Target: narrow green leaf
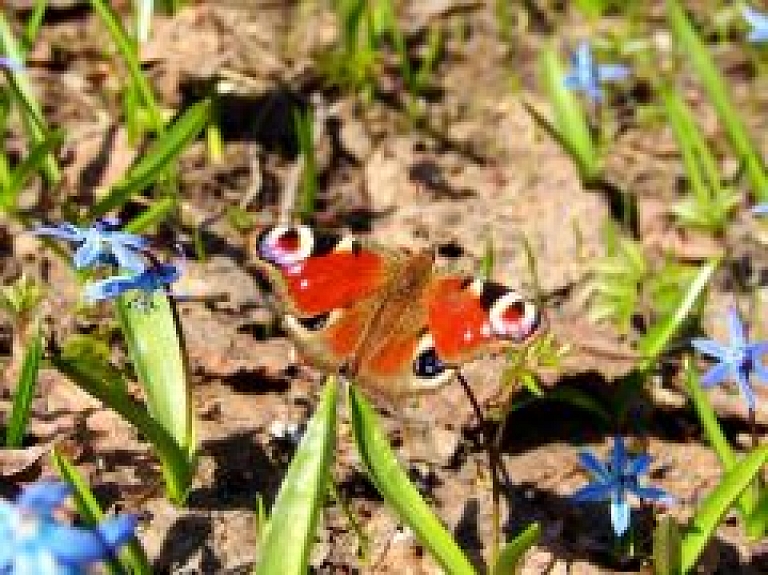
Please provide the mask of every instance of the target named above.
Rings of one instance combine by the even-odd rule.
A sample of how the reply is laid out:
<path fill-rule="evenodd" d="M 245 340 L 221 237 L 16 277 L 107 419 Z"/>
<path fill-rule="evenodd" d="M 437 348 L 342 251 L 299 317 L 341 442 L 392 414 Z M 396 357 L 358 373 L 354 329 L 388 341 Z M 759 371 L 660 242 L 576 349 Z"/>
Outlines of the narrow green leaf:
<path fill-rule="evenodd" d="M 13 398 L 12 410 L 8 426 L 5 444 L 7 448 L 21 448 L 28 421 L 31 405 L 36 387 L 40 363 L 43 351 L 42 335 L 38 327 L 27 348 L 24 358 L 21 372 Z"/>
<path fill-rule="evenodd" d="M 689 286 L 675 312 L 671 314 L 655 325 L 638 341 L 638 349 L 643 353 L 645 357 L 640 366 L 641 372 L 652 367 L 660 353 L 664 350 L 673 336 L 685 320 L 708 284 L 719 263 L 715 260 L 703 265 Z"/>
<path fill-rule="evenodd" d="M 318 187 L 314 135 L 314 120 L 312 108 L 308 108 L 303 112 L 299 109 L 295 109 L 293 113 L 294 127 L 297 136 L 302 162 L 302 169 L 297 211 L 300 216 L 305 219 L 310 218 L 315 212 L 315 199 Z"/>
<path fill-rule="evenodd" d="M 168 296 L 161 293 L 154 293 L 148 306 L 138 306 L 126 295 L 116 301 L 117 316 L 123 331 L 130 357 L 146 395 L 147 406 L 152 417 L 164 427 L 191 458 L 196 452 L 193 408 L 187 378 L 182 329 L 177 319 L 175 309 Z"/>
<path fill-rule="evenodd" d="M 176 504 L 184 503 L 192 478 L 194 466 L 188 455 L 163 426 L 152 418 L 145 407 L 134 401 L 126 392 L 126 383 L 120 374 L 114 368 L 100 360 L 97 355 L 84 353 L 84 349 L 74 354 L 66 355 L 55 354 L 51 359 L 54 366 L 65 375 L 74 381 L 77 385 L 115 411 L 136 428 L 152 445 L 162 464 L 162 469 L 169 498 Z"/>
<path fill-rule="evenodd" d="M 159 134 L 163 132 L 164 124 L 161 112 L 149 83 L 142 70 L 136 42 L 126 31 L 119 17 L 112 8 L 109 2 L 101 0 L 91 0 L 91 6 L 100 18 L 107 29 L 125 64 L 135 90 L 141 97 L 149 113 L 154 131 Z"/>
<path fill-rule="evenodd" d="M 699 382 L 699 377 L 692 364 L 690 358 L 686 356 L 683 363 L 685 386 L 703 429 L 705 436 L 715 452 L 724 471 L 728 472 L 736 465 L 737 459 L 719 423 L 717 416 Z M 746 489 L 739 499 L 738 506 L 742 517 L 749 517 L 752 513 L 756 504 L 755 493 L 753 489 Z"/>
<path fill-rule="evenodd" d="M 42 169 L 46 157 L 56 148 L 61 144 L 64 138 L 64 133 L 58 129 L 47 133 L 38 143 L 34 145 L 25 158 L 16 166 L 11 175 L 11 179 L 8 188 L 0 202 L 0 204 L 11 206 L 15 206 L 17 201 L 18 196 L 33 174 L 38 170 Z"/>
<path fill-rule="evenodd" d="M 595 181 L 600 173 L 600 164 L 598 151 L 589 129 L 588 121 L 576 97 L 563 83 L 564 73 L 557 51 L 550 45 L 543 52 L 541 58 L 542 74 L 548 96 L 552 104 L 554 114 L 553 131 L 560 136 L 556 139 L 572 157 L 579 169 L 581 177 L 586 183 Z M 543 118 L 537 114 L 533 114 L 538 121 Z M 530 113 L 532 108 L 528 106 Z"/>
<path fill-rule="evenodd" d="M 768 446 L 764 446 L 755 450 L 745 457 L 730 470 L 726 472 L 718 485 L 700 505 L 696 513 L 685 530 L 682 545 L 681 565 L 683 572 L 687 572 L 693 568 L 701 553 L 728 510 L 738 498 L 755 480 L 768 459 Z"/>
<path fill-rule="evenodd" d="M 262 539 L 261 555 L 254 573 L 258 575 L 302 575 L 307 572 L 309 556 L 314 539 L 320 512 L 324 502 L 329 472 L 332 463 L 335 443 L 338 384 L 334 378 L 328 378 L 320 403 L 309 424 L 282 483 L 271 512 L 271 517 Z"/>
<path fill-rule="evenodd" d="M 6 77 L 16 100 L 20 103 L 23 110 L 21 115 L 23 119 L 25 128 L 33 146 L 40 144 L 49 132 L 41 109 L 25 71 L 21 70 L 7 70 Z M 15 61 L 24 63 L 24 50 L 19 46 L 5 17 L 3 12 L 0 12 L 0 53 Z M 43 174 L 49 183 L 54 184 L 60 180 L 61 174 L 56 158 L 49 152 L 42 165 Z"/>
<path fill-rule="evenodd" d="M 681 537 L 679 527 L 676 521 L 673 517 L 668 515 L 661 518 L 654 532 L 653 539 L 653 553 L 654 575 L 681 575 Z"/>
<path fill-rule="evenodd" d="M 745 164 L 746 172 L 751 184 L 754 196 L 761 201 L 768 201 L 768 180 L 759 151 L 753 143 L 738 113 L 732 104 L 724 81 L 714 64 L 706 47 L 696 33 L 684 10 L 676 0 L 668 0 L 667 7 L 669 22 L 674 34 L 680 43 L 681 51 L 690 62 L 697 73 L 715 108 L 732 146 Z"/>
<path fill-rule="evenodd" d="M 146 210 L 127 222 L 123 227 L 123 231 L 134 233 L 139 233 L 143 232 L 165 220 L 173 211 L 177 205 L 175 198 L 171 197 L 165 197 L 154 200 Z"/>
<path fill-rule="evenodd" d="M 768 490 L 763 488 L 759 501 L 755 507 L 753 513 L 746 517 L 746 531 L 751 540 L 758 540 L 765 536 L 768 531 Z"/>
<path fill-rule="evenodd" d="M 23 41 L 25 52 L 30 50 L 36 39 L 43 22 L 48 0 L 35 0 L 34 7 L 24 26 Z"/>
<path fill-rule="evenodd" d="M 170 127 L 159 137 L 136 165 L 131 168 L 122 181 L 114 185 L 105 197 L 92 207 L 89 213 L 88 219 L 93 220 L 122 205 L 134 195 L 142 191 L 162 177 L 167 169 L 192 140 L 196 138 L 203 130 L 209 119 L 211 107 L 211 101 L 207 99 L 193 105 Z"/>
<path fill-rule="evenodd" d="M 349 406 L 354 437 L 359 453 L 372 481 L 381 495 L 397 514 L 413 531 L 419 540 L 428 550 L 445 571 L 451 575 L 474 574 L 474 569 L 466 556 L 453 539 L 450 534 L 424 501 L 401 467 L 377 421 L 375 413 L 354 385 L 349 385 Z"/>
<path fill-rule="evenodd" d="M 517 572 L 519 568 L 519 564 L 525 553 L 538 542 L 541 530 L 539 523 L 532 523 L 519 535 L 514 539 L 503 546 L 491 571 L 492 575 L 510 575 Z"/>
<path fill-rule="evenodd" d="M 85 480 L 67 458 L 54 447 L 52 454 L 52 462 L 58 473 L 73 489 L 75 502 L 79 513 L 87 525 L 94 526 L 98 525 L 105 517 L 95 497 L 89 488 Z M 151 575 L 153 572 L 143 548 L 135 536 L 119 551 L 117 560 L 113 559 L 104 563 L 112 574 L 128 573 L 134 575 Z"/>

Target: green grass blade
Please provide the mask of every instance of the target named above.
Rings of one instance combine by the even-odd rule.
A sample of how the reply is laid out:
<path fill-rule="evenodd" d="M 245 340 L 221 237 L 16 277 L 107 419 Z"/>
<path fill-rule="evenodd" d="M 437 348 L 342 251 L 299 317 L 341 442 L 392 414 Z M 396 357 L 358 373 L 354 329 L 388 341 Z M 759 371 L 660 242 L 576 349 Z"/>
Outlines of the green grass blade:
<path fill-rule="evenodd" d="M 0 199 L 0 205 L 12 206 L 16 206 L 18 196 L 31 177 L 37 170 L 41 170 L 47 156 L 63 142 L 64 138 L 64 133 L 59 130 L 54 130 L 46 134 L 41 141 L 34 145 L 25 158 L 15 168 L 11 173 L 10 181 L 7 189 L 3 191 L 3 195 Z"/>
<path fill-rule="evenodd" d="M 26 51 L 30 50 L 36 39 L 43 22 L 44 17 L 47 6 L 47 0 L 35 0 L 34 7 L 24 26 L 23 43 Z"/>
<path fill-rule="evenodd" d="M 761 201 L 768 201 L 768 178 L 759 153 L 731 101 L 722 77 L 715 66 L 705 46 L 693 28 L 684 10 L 676 0 L 668 0 L 667 7 L 669 22 L 674 35 L 680 43 L 681 52 L 687 57 L 698 75 L 712 102 L 733 148 L 744 163 L 747 176 L 751 184 L 754 196 Z"/>
<path fill-rule="evenodd" d="M 297 136 L 302 162 L 302 169 L 297 210 L 299 215 L 305 220 L 311 217 L 315 210 L 315 200 L 318 186 L 314 134 L 314 118 L 312 109 L 308 108 L 303 112 L 299 109 L 295 109 L 293 113 L 294 127 Z"/>
<path fill-rule="evenodd" d="M 763 489 L 759 501 L 755 507 L 753 513 L 746 517 L 746 530 L 749 537 L 753 540 L 757 540 L 765 536 L 768 531 L 768 490 Z"/>
<path fill-rule="evenodd" d="M 138 163 L 129 170 L 124 179 L 113 186 L 106 196 L 97 203 L 89 212 L 88 219 L 93 220 L 122 205 L 134 195 L 142 191 L 162 177 L 167 169 L 192 140 L 200 134 L 209 120 L 211 108 L 211 100 L 203 100 L 190 107 L 162 136 L 158 138 Z"/>
<path fill-rule="evenodd" d="M 554 114 L 553 130 L 558 134 L 557 140 L 572 157 L 579 169 L 581 177 L 587 183 L 595 181 L 600 173 L 600 161 L 598 152 L 590 131 L 587 119 L 576 97 L 563 83 L 564 73 L 558 54 L 555 49 L 550 46 L 543 51 L 541 58 L 542 74 L 546 90 L 552 105 Z M 534 118 L 541 124 L 539 115 L 535 113 Z"/>
<path fill-rule="evenodd" d="M 53 365 L 62 373 L 71 379 L 81 388 L 115 411 L 136 428 L 152 445 L 162 464 L 162 470 L 170 498 L 176 503 L 182 503 L 186 496 L 194 470 L 187 454 L 163 426 L 152 418 L 145 407 L 137 403 L 127 394 L 125 381 L 115 369 L 99 360 L 97 355 L 83 351 L 69 356 L 55 355 L 51 358 Z"/>
<path fill-rule="evenodd" d="M 22 70 L 10 70 L 6 71 L 6 77 L 16 100 L 20 103 L 23 110 L 21 115 L 23 119 L 25 128 L 33 146 L 40 144 L 46 137 L 48 130 L 41 108 L 35 97 L 34 92 L 26 76 L 26 71 Z M 24 52 L 17 42 L 2 12 L 0 12 L 0 53 L 17 62 L 24 62 Z M 47 154 L 42 165 L 43 173 L 48 183 L 55 184 L 61 179 L 61 173 L 57 162 L 53 154 Z"/>
<path fill-rule="evenodd" d="M 727 512 L 737 499 L 755 480 L 768 459 L 768 446 L 764 446 L 755 450 L 739 462 L 731 469 L 725 473 L 721 481 L 700 505 L 696 513 L 685 530 L 682 543 L 681 560 L 682 571 L 687 572 L 693 568 L 702 551 Z"/>
<path fill-rule="evenodd" d="M 645 356 L 639 368 L 644 371 L 652 367 L 660 353 L 664 350 L 672 337 L 680 327 L 707 286 L 720 261 L 714 260 L 703 265 L 692 281 L 682 298 L 680 303 L 674 312 L 658 323 L 651 327 L 638 343 L 638 348 Z"/>
<path fill-rule="evenodd" d="M 134 233 L 140 233 L 165 220 L 173 211 L 177 204 L 175 198 L 171 197 L 164 197 L 156 200 L 143 212 L 127 222 L 123 227 L 123 231 Z"/>
<path fill-rule="evenodd" d="M 682 542 L 679 527 L 676 521 L 673 517 L 667 515 L 661 518 L 658 525 L 654 531 L 653 540 L 653 563 L 655 575 L 681 575 L 681 548 Z"/>
<path fill-rule="evenodd" d="M 309 557 L 319 517 L 325 498 L 330 467 L 332 463 L 335 443 L 338 384 L 334 378 L 328 378 L 320 403 L 315 414 L 310 421 L 283 481 L 271 512 L 271 517 L 263 537 L 260 560 L 254 572 L 258 575 L 304 575 L 307 571 Z"/>
<path fill-rule="evenodd" d="M 524 554 L 534 545 L 538 542 L 541 530 L 539 523 L 532 523 L 519 535 L 514 539 L 503 546 L 491 571 L 492 575 L 507 575 L 515 573 Z"/>
<path fill-rule="evenodd" d="M 119 17 L 112 8 L 109 2 L 101 0 L 91 0 L 91 5 L 106 27 L 125 64 L 135 89 L 141 97 L 150 117 L 153 130 L 159 135 L 164 131 L 164 123 L 161 111 L 150 85 L 142 70 L 136 43 L 126 31 Z"/>
<path fill-rule="evenodd" d="M 721 428 L 716 414 L 699 382 L 699 377 L 690 360 L 686 357 L 683 364 L 685 386 L 703 429 L 705 437 L 715 452 L 724 471 L 728 472 L 736 465 L 737 459 Z M 738 503 L 739 510 L 743 517 L 751 516 L 756 504 L 756 499 L 754 490 L 748 488 L 740 497 Z"/>
<path fill-rule="evenodd" d="M 381 495 L 397 514 L 413 531 L 419 540 L 429 551 L 433 557 L 446 572 L 452 575 L 474 574 L 475 571 L 466 556 L 408 479 L 407 475 L 402 469 L 377 421 L 375 414 L 370 406 L 352 384 L 349 390 L 349 402 L 351 422 L 358 451 L 372 481 Z"/>
<path fill-rule="evenodd" d="M 92 492 L 89 488 L 85 480 L 67 458 L 54 447 L 52 454 L 52 462 L 59 475 L 73 488 L 75 502 L 79 513 L 87 525 L 94 526 L 101 522 L 105 516 Z M 152 575 L 153 572 L 146 555 L 142 547 L 135 536 L 119 551 L 117 560 L 110 560 L 104 563 L 111 573 L 129 573 L 133 575 Z"/>
<path fill-rule="evenodd" d="M 5 444 L 7 448 L 21 448 L 30 414 L 31 405 L 36 387 L 39 369 L 43 351 L 42 335 L 38 327 L 27 348 L 24 358 L 20 375 L 13 398 L 12 410 L 6 434 Z"/>
<path fill-rule="evenodd" d="M 170 434 L 191 458 L 196 451 L 194 417 L 190 391 L 187 382 L 187 368 L 185 359 L 182 332 L 172 303 L 167 295 L 155 292 L 148 309 L 134 304 L 129 297 L 120 297 L 116 302 L 117 316 L 123 331 L 130 356 L 139 379 L 144 389 L 149 412 Z"/>
<path fill-rule="evenodd" d="M 668 88 L 662 88 L 660 92 L 668 120 L 679 146 L 686 171 L 693 192 L 703 203 L 709 199 L 709 192 L 698 160 L 696 151 L 698 147 L 694 140 L 701 139 L 701 135 L 696 129 L 688 109 L 678 94 Z"/>

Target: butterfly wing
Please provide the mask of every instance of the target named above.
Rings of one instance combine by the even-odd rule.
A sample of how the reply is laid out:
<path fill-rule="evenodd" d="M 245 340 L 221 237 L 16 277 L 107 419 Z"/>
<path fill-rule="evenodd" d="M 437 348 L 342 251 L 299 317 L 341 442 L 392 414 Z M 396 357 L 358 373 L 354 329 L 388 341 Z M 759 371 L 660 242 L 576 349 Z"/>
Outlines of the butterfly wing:
<path fill-rule="evenodd" d="M 425 292 L 425 306 L 427 310 L 429 332 L 433 337 L 437 354 L 446 364 L 459 364 L 469 360 L 486 350 L 503 348 L 512 343 L 522 343 L 536 333 L 541 323 L 541 316 L 537 306 L 512 289 L 497 283 L 475 279 L 452 276 L 437 276 Z"/>
<path fill-rule="evenodd" d="M 257 266 L 264 272 L 276 295 L 278 310 L 283 318 L 283 325 L 296 344 L 299 351 L 309 363 L 324 369 L 336 370 L 356 354 L 374 315 L 381 294 L 402 258 L 398 252 L 389 252 L 377 246 L 363 243 L 348 236 L 317 232 L 306 226 L 277 226 L 264 232 L 257 243 Z"/>
<path fill-rule="evenodd" d="M 265 272 L 277 295 L 284 326 L 307 362 L 322 369 L 334 371 L 344 368 L 358 384 L 377 394 L 391 397 L 430 391 L 454 379 L 458 365 L 489 349 L 527 340 L 537 329 L 541 320 L 536 306 L 513 290 L 495 283 L 434 274 L 430 251 L 411 254 L 328 234 L 317 234 L 305 226 L 280 226 L 264 232 L 259 243 L 259 267 Z"/>
<path fill-rule="evenodd" d="M 536 333 L 540 325 L 541 318 L 536 305 L 508 287 L 496 283 L 455 276 L 436 275 L 430 271 L 426 283 L 400 301 L 392 297 L 377 317 L 377 327 L 380 323 L 386 331 L 368 339 L 356 380 L 368 389 L 387 396 L 411 395 L 433 391 L 453 380 L 460 365 L 486 352 L 502 350 L 512 344 L 525 342 Z M 404 265 L 406 271 L 411 263 Z"/>

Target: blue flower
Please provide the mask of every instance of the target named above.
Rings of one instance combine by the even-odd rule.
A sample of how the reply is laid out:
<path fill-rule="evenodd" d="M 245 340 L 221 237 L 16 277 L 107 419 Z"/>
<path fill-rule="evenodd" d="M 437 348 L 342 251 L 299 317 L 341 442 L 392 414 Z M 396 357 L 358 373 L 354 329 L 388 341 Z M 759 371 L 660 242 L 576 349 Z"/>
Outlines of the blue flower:
<path fill-rule="evenodd" d="M 762 13 L 746 5 L 742 7 L 742 15 L 751 28 L 747 39 L 751 42 L 758 43 L 768 41 L 768 15 Z"/>
<path fill-rule="evenodd" d="M 23 67 L 20 62 L 10 57 L 0 56 L 0 69 L 4 69 L 12 71 L 20 71 Z"/>
<path fill-rule="evenodd" d="M 605 82 L 624 80 L 629 74 L 629 68 L 621 65 L 613 65 L 597 64 L 594 60 L 589 42 L 583 41 L 571 57 L 571 69 L 565 76 L 563 81 L 565 86 L 572 90 L 585 92 L 590 99 L 596 102 L 602 101 L 603 95 L 601 84 Z"/>
<path fill-rule="evenodd" d="M 106 519 L 93 528 L 80 528 L 58 522 L 52 512 L 70 495 L 71 489 L 67 484 L 59 482 L 39 482 L 26 487 L 14 503 L 0 499 L 0 574 L 77 575 L 87 573 L 87 565 L 101 561 L 110 557 L 133 536 L 138 521 L 134 515 L 122 514 Z"/>
<path fill-rule="evenodd" d="M 759 215 L 763 215 L 768 214 L 768 203 L 762 203 L 764 204 L 759 204 L 753 207 L 751 211 L 754 214 Z"/>
<path fill-rule="evenodd" d="M 715 358 L 719 361 L 702 377 L 701 383 L 704 388 L 711 387 L 724 381 L 730 376 L 735 380 L 751 411 L 755 410 L 755 398 L 749 379 L 754 372 L 761 380 L 768 381 L 768 370 L 759 360 L 760 356 L 768 352 L 768 341 L 748 342 L 745 328 L 735 308 L 730 308 L 727 317 L 730 335 L 730 342 L 727 347 L 711 339 L 697 338 L 690 341 L 693 347 L 702 354 Z"/>
<path fill-rule="evenodd" d="M 87 285 L 84 290 L 84 300 L 91 302 L 113 299 L 128 291 L 141 291 L 147 296 L 178 280 L 181 275 L 181 269 L 176 265 L 159 262 L 137 274 L 116 276 L 93 282 Z"/>
<path fill-rule="evenodd" d="M 632 493 L 641 499 L 655 501 L 667 504 L 674 502 L 673 498 L 660 488 L 639 485 L 639 476 L 648 472 L 652 458 L 646 454 L 628 458 L 622 437 L 616 435 L 611 458 L 604 463 L 588 450 L 580 452 L 579 457 L 582 464 L 593 476 L 593 480 L 574 494 L 573 499 L 578 502 L 611 500 L 611 520 L 614 532 L 619 536 L 623 535 L 629 527 L 631 509 L 626 499 L 627 493 Z"/>
<path fill-rule="evenodd" d="M 98 220 L 91 228 L 80 228 L 69 223 L 65 223 L 54 226 L 39 226 L 32 232 L 37 235 L 53 237 L 74 243 L 78 245 L 74 255 L 73 262 L 76 269 L 80 269 L 98 264 L 114 264 L 122 268 L 138 273 L 143 271 L 147 265 L 141 254 L 148 245 L 148 241 L 143 237 L 117 230 L 117 221 L 110 219 Z"/>

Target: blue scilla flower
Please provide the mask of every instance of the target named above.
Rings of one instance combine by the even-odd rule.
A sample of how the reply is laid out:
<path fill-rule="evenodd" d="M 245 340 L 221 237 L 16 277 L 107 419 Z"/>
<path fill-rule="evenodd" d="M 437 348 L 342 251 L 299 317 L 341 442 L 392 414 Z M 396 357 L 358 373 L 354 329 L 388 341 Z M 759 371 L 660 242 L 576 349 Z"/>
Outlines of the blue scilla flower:
<path fill-rule="evenodd" d="M 756 10 L 749 6 L 742 6 L 742 14 L 744 18 L 750 26 L 750 31 L 748 35 L 748 39 L 750 42 L 757 43 L 768 41 L 768 15 L 767 15 Z"/>
<path fill-rule="evenodd" d="M 10 57 L 0 56 L 0 69 L 4 69 L 12 71 L 20 71 L 22 68 L 22 64 L 18 61 Z"/>
<path fill-rule="evenodd" d="M 137 523 L 136 516 L 123 514 L 106 519 L 93 528 L 79 528 L 57 521 L 53 514 L 54 510 L 71 494 L 71 489 L 67 484 L 59 482 L 38 482 L 25 488 L 15 502 L 0 500 L 0 575 L 78 575 L 87 573 L 87 566 L 113 556 L 116 551 L 133 536 Z"/>
<path fill-rule="evenodd" d="M 143 292 L 145 298 L 158 290 L 163 289 L 170 284 L 178 280 L 181 275 L 181 268 L 175 265 L 157 262 L 150 267 L 145 268 L 142 272 L 132 275 L 123 275 L 111 277 L 88 284 L 84 290 L 84 300 L 91 302 L 113 299 L 129 291 L 136 291 Z"/>
<path fill-rule="evenodd" d="M 747 339 L 746 329 L 737 312 L 734 308 L 730 308 L 727 315 L 730 337 L 729 345 L 723 345 L 711 339 L 696 338 L 691 341 L 692 346 L 702 354 L 716 359 L 717 363 L 700 379 L 703 387 L 711 387 L 731 378 L 735 380 L 751 411 L 755 410 L 755 397 L 750 381 L 752 373 L 762 380 L 768 382 L 768 370 L 759 359 L 763 354 L 768 353 L 768 341 L 750 342 Z"/>
<path fill-rule="evenodd" d="M 631 73 L 626 66 L 610 64 L 597 64 L 594 60 L 590 44 L 583 40 L 571 57 L 571 68 L 563 79 L 564 85 L 571 90 L 584 92 L 592 101 L 599 102 L 603 100 L 603 93 L 601 85 L 605 82 L 618 81 L 625 79 Z"/>
<path fill-rule="evenodd" d="M 586 450 L 579 453 L 580 461 L 592 476 L 593 480 L 574 494 L 573 499 L 578 502 L 610 500 L 611 524 L 616 535 L 621 536 L 626 532 L 630 524 L 631 509 L 627 500 L 627 494 L 631 493 L 641 499 L 670 504 L 675 500 L 660 488 L 640 485 L 639 476 L 648 472 L 652 458 L 646 454 L 628 458 L 623 440 L 620 436 L 615 436 L 611 458 L 603 463 L 592 453 Z"/>
<path fill-rule="evenodd" d="M 119 267 L 138 273 L 143 271 L 147 265 L 145 260 L 142 256 L 142 251 L 148 247 L 148 241 L 143 237 L 117 230 L 117 221 L 111 219 L 104 219 L 96 222 L 91 228 L 81 228 L 68 223 L 64 223 L 53 226 L 39 226 L 32 232 L 37 235 L 53 237 L 77 244 L 77 248 L 74 255 L 73 262 L 76 269 L 80 269 L 99 264 L 115 264 Z"/>

